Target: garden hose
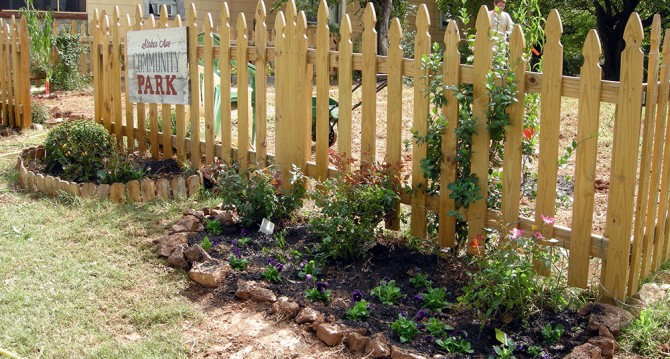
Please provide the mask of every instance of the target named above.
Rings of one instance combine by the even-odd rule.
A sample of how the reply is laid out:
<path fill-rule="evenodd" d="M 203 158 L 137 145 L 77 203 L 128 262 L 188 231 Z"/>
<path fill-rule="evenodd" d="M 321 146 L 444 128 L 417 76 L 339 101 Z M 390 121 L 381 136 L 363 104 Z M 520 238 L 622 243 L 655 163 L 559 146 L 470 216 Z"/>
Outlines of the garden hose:
<path fill-rule="evenodd" d="M 6 357 L 14 359 L 19 359 L 21 358 L 17 355 L 1 348 L 0 349 L 0 357 Z"/>

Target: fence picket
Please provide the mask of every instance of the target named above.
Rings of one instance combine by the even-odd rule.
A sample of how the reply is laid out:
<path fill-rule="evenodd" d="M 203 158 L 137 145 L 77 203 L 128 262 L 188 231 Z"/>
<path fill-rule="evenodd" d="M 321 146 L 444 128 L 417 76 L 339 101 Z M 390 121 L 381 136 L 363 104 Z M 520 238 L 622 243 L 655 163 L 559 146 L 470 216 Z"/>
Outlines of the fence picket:
<path fill-rule="evenodd" d="M 22 16 L 19 26 L 19 33 L 20 43 L 19 47 L 20 55 L 20 62 L 18 66 L 21 82 L 18 84 L 20 88 L 21 106 L 21 128 L 30 128 L 32 125 L 32 119 L 31 98 L 30 89 L 31 85 L 30 80 L 30 64 L 29 35 L 27 25 L 27 19 Z"/>
<path fill-rule="evenodd" d="M 175 105 L 176 121 L 176 139 L 177 159 L 180 165 L 186 165 L 186 130 L 187 126 L 186 117 L 186 109 L 185 105 L 181 104 L 179 105 Z M 175 21 L 175 27 L 183 27 L 181 16 L 178 14 Z M 177 193 L 176 196 L 180 196 Z"/>
<path fill-rule="evenodd" d="M 554 217 L 555 209 L 558 165 L 557 167 L 560 127 L 560 114 L 561 98 L 560 91 L 562 84 L 563 54 L 563 47 L 560 40 L 563 30 L 562 23 L 558 11 L 553 9 L 548 16 L 545 31 L 547 38 L 544 46 L 543 63 L 543 78 L 541 96 L 541 116 L 540 123 L 537 197 L 535 219 L 537 225 L 542 224 L 542 216 Z M 550 239 L 553 235 L 553 224 L 547 224 L 544 230 L 544 236 Z M 540 273 L 546 274 L 545 266 L 539 266 Z"/>
<path fill-rule="evenodd" d="M 231 158 L 232 143 L 231 96 L 230 78 L 229 74 L 231 73 L 230 56 L 231 50 L 230 46 L 231 32 L 229 23 L 230 19 L 228 4 L 225 1 L 220 8 L 220 15 L 221 23 L 220 28 L 219 65 L 219 69 L 221 85 L 221 99 L 220 103 L 221 123 L 220 133 L 221 139 L 221 151 L 220 158 L 225 162 L 230 164 Z"/>
<path fill-rule="evenodd" d="M 121 39 L 120 11 L 117 5 L 114 8 L 110 30 L 112 33 L 112 48 L 110 52 L 111 70 L 111 82 L 107 85 L 111 87 L 110 95 L 111 103 L 112 104 L 110 118 L 113 126 L 113 130 L 116 136 L 117 144 L 122 147 L 123 145 L 123 119 L 121 97 Z"/>
<path fill-rule="evenodd" d="M 214 62 L 213 43 L 213 20 L 210 13 L 205 14 L 204 31 L 204 38 L 203 67 L 204 77 L 203 96 L 205 123 L 205 164 L 211 164 L 214 159 L 214 150 L 215 146 L 214 139 L 214 85 L 213 66 Z"/>
<path fill-rule="evenodd" d="M 419 8 L 417 13 L 416 22 L 417 33 L 415 39 L 414 55 L 415 59 L 414 64 L 415 77 L 414 86 L 414 113 L 413 128 L 418 137 L 422 137 L 426 136 L 428 128 L 427 119 L 429 112 L 430 103 L 425 91 L 427 84 L 426 79 L 428 74 L 426 70 L 422 68 L 420 59 L 425 55 L 430 56 L 431 50 L 431 38 L 428 31 L 430 24 L 429 14 L 426 6 L 423 3 Z M 425 141 L 418 143 L 414 140 L 412 154 L 413 158 L 412 169 L 412 211 L 410 224 L 412 236 L 420 238 L 424 238 L 426 234 L 426 200 L 427 180 L 421 168 L 421 161 L 427 157 L 427 146 Z"/>
<path fill-rule="evenodd" d="M 447 27 L 444 38 L 445 50 L 443 58 L 444 85 L 450 89 L 445 90 L 444 95 L 447 101 L 442 111 L 447 123 L 441 141 L 442 160 L 440 166 L 440 206 L 438 215 L 439 221 L 438 234 L 440 246 L 451 248 L 455 246 L 456 217 L 448 213 L 455 210 L 455 201 L 448 196 L 452 193 L 448 188 L 448 184 L 455 182 L 457 171 L 457 164 L 456 160 L 457 150 L 457 141 L 455 132 L 458 122 L 459 103 L 456 94 L 456 89 L 460 83 L 460 52 L 458 48 L 460 41 L 460 35 L 456 21 L 450 21 Z"/>
<path fill-rule="evenodd" d="M 128 80 L 126 80 L 124 85 L 125 93 L 124 97 L 125 103 L 125 123 L 126 129 L 125 133 L 126 137 L 126 146 L 129 152 L 133 152 L 135 148 L 135 136 L 134 131 L 135 127 L 134 114 L 134 104 L 130 100 L 128 85 Z M 124 38 L 127 38 L 127 32 L 133 28 L 130 15 L 126 13 L 126 24 L 124 28 L 125 29 Z M 127 62 L 128 56 L 127 46 L 124 46 L 123 51 L 123 57 Z M 124 78 L 129 80 L 128 71 L 128 66 L 124 66 Z"/>
<path fill-rule="evenodd" d="M 651 211 L 655 211 L 658 198 L 658 193 L 650 189 L 659 187 L 657 183 L 655 187 L 650 187 L 651 179 L 657 172 L 657 166 L 652 166 L 656 158 L 652 158 L 654 147 L 654 133 L 663 131 L 657 128 L 655 103 L 657 102 L 658 88 L 659 51 L 661 31 L 660 16 L 655 15 L 650 34 L 650 47 L 648 61 L 648 67 L 645 114 L 641 154 L 640 170 L 634 227 L 632 248 L 629 277 L 628 294 L 634 294 L 633 291 L 637 291 L 640 274 L 646 276 L 650 273 L 652 265 L 652 255 L 654 235 L 654 223 L 655 217 Z M 645 231 L 645 222 L 650 225 Z M 648 215 L 650 220 L 646 221 Z"/>
<path fill-rule="evenodd" d="M 487 191 L 489 160 L 488 162 L 490 137 L 487 127 L 487 118 L 486 114 L 490 100 L 486 85 L 486 74 L 490 71 L 492 62 L 492 52 L 493 42 L 488 35 L 491 27 L 491 23 L 486 6 L 482 5 L 477 16 L 476 27 L 476 33 L 484 36 L 476 36 L 474 48 L 474 70 L 472 115 L 476 122 L 476 134 L 472 138 L 471 173 L 477 176 L 477 181 L 482 199 L 473 203 L 467 213 L 468 225 L 468 253 L 474 253 L 478 251 L 474 244 L 481 234 L 486 222 L 487 210 Z"/>
<path fill-rule="evenodd" d="M 628 20 L 624 34 L 626 46 L 622 54 L 620 91 L 614 128 L 613 151 L 607 214 L 606 229 L 609 234 L 609 241 L 607 259 L 602 268 L 602 279 L 601 296 L 621 300 L 625 299 L 630 250 L 630 240 L 634 207 L 635 186 L 641 119 L 642 95 L 643 61 L 644 57 L 640 47 L 643 37 L 643 30 L 638 13 L 633 13 Z"/>
<path fill-rule="evenodd" d="M 256 139 L 255 143 L 256 155 L 256 160 L 263 168 L 267 163 L 267 63 L 267 42 L 266 9 L 263 0 L 259 0 L 256 10 L 255 22 L 254 39 L 256 54 L 255 66 L 256 70 L 255 93 L 255 104 L 253 116 L 255 124 L 255 129 Z"/>
<path fill-rule="evenodd" d="M 137 121 L 137 134 L 138 148 L 141 153 L 146 153 L 146 107 L 144 103 L 137 103 L 136 107 Z M 132 30 L 142 30 L 144 27 L 144 20 L 142 10 L 142 5 L 138 4 L 136 8 L 135 15 L 135 24 Z"/>
<path fill-rule="evenodd" d="M 189 67 L 190 86 L 191 96 L 191 104 L 189 108 L 190 113 L 191 135 L 191 164 L 192 168 L 199 169 L 201 165 L 200 136 L 200 108 L 198 101 L 200 97 L 198 80 L 199 78 L 198 69 L 195 65 Z M 195 3 L 191 3 L 190 11 L 188 13 L 188 38 L 190 44 L 198 44 L 197 12 Z M 189 63 L 194 64 L 198 63 L 198 46 L 189 46 Z"/>
<path fill-rule="evenodd" d="M 7 87 L 9 86 L 9 82 L 7 79 L 7 72 L 10 68 L 10 63 L 6 60 L 5 55 L 7 51 L 6 38 L 6 34 L 4 20 L 0 18 L 0 95 L 1 99 L 0 108 L 0 125 L 9 126 L 8 110 Z"/>
<path fill-rule="evenodd" d="M 669 259 L 670 241 L 666 234 L 667 211 L 668 205 L 668 193 L 670 190 L 670 145 L 666 144 L 664 140 L 660 140 L 659 155 L 662 155 L 662 169 L 660 187 L 660 199 L 655 219 L 656 231 L 654 245 L 654 259 L 656 263 L 665 261 Z M 666 61 L 670 58 L 670 29 L 665 31 L 662 55 L 663 60 L 660 69 L 660 76 L 659 99 L 657 113 L 659 123 L 662 123 L 661 127 L 665 128 L 661 133 L 657 133 L 657 136 L 665 136 L 661 138 L 669 138 L 670 134 L 670 126 L 667 121 L 668 113 L 668 98 L 670 94 L 670 61 Z M 656 260 L 658 255 L 661 260 Z"/>
<path fill-rule="evenodd" d="M 284 77 L 287 75 L 285 67 L 285 56 L 286 52 L 285 43 L 285 29 L 287 25 L 286 19 L 283 12 L 279 11 L 275 19 L 274 29 L 275 33 L 274 39 L 275 45 L 275 69 L 276 73 L 275 82 L 275 87 L 276 91 L 275 100 L 275 152 L 276 159 L 280 159 L 284 157 L 285 148 L 282 147 L 282 142 L 278 140 L 284 136 L 283 122 L 285 121 L 285 104 L 283 94 L 286 88 L 287 79 Z"/>
<path fill-rule="evenodd" d="M 514 72 L 517 89 L 516 101 L 509 106 L 507 110 L 509 117 L 510 123 L 506 130 L 506 140 L 504 144 L 504 156 L 503 167 L 501 208 L 503 224 L 503 236 L 506 236 L 509 230 L 517 227 L 519 220 L 519 206 L 521 195 L 522 157 L 525 105 L 525 75 L 527 63 L 524 59 L 525 39 L 520 25 L 516 25 L 513 29 L 510 44 L 510 65 Z"/>
<path fill-rule="evenodd" d="M 111 58 L 112 56 L 112 52 L 110 44 L 112 43 L 110 14 L 102 17 L 102 29 L 103 35 L 102 39 L 103 51 L 103 64 L 102 68 L 104 74 L 102 87 L 104 88 L 103 95 L 103 103 L 102 110 L 103 124 L 107 131 L 113 134 L 112 121 L 113 109 L 113 90 L 111 86 L 113 82 L 112 76 L 113 78 L 112 70 L 113 70 Z"/>
<path fill-rule="evenodd" d="M 580 86 L 579 117 L 577 137 L 577 142 L 581 144 L 576 149 L 574 197 L 574 203 L 572 215 L 572 232 L 570 240 L 570 252 L 568 272 L 568 283 L 572 286 L 586 288 L 588 283 L 589 263 L 593 217 L 594 198 L 598 140 L 597 136 L 599 127 L 600 105 L 601 84 L 602 72 L 599 61 L 602 52 L 599 38 L 596 30 L 591 30 L 587 35 L 582 52 L 585 59 L 580 71 Z"/>
<path fill-rule="evenodd" d="M 248 38 L 247 31 L 248 31 L 246 19 L 244 13 L 240 13 L 237 22 L 237 76 L 238 106 L 238 139 L 237 158 L 242 169 L 248 168 L 249 160 L 249 134 L 250 114 L 251 100 L 249 88 L 248 65 Z"/>
<path fill-rule="evenodd" d="M 150 134 L 150 141 L 152 158 L 158 161 L 159 157 L 159 149 L 160 145 L 159 140 L 158 117 L 158 105 L 155 103 L 149 103 L 149 112 Z M 156 29 L 157 25 L 153 14 L 150 14 L 149 16 L 148 25 L 144 28 Z"/>
<path fill-rule="evenodd" d="M 329 67 L 330 53 L 328 18 L 329 11 L 325 0 L 321 0 L 318 11 L 316 42 L 316 124 L 310 128 L 315 128 L 316 134 L 316 178 L 320 180 L 325 180 L 328 175 L 329 121 Z"/>
<path fill-rule="evenodd" d="M 81 52 L 80 56 L 80 60 L 79 64 L 80 68 L 79 70 L 81 75 L 86 75 L 89 73 L 87 56 L 90 51 L 90 42 L 89 40 L 88 45 L 89 47 L 88 52 L 85 50 Z M 85 24 L 81 24 L 79 31 L 79 35 L 83 37 L 87 35 L 86 26 Z M 128 30 L 131 27 L 127 27 Z"/>
<path fill-rule="evenodd" d="M 387 132 L 386 155 L 385 161 L 392 164 L 397 163 L 401 163 L 402 125 L 403 120 L 402 111 L 402 105 L 403 101 L 402 96 L 402 70 L 403 54 L 401 46 L 402 30 L 399 19 L 395 18 L 390 23 L 388 56 L 389 62 L 389 68 L 387 80 L 388 87 L 387 104 Z M 400 210 L 400 203 L 397 203 L 386 220 L 386 229 L 399 230 L 400 224 L 399 218 Z"/>
<path fill-rule="evenodd" d="M 338 153 L 347 157 L 352 156 L 351 150 L 352 138 L 352 76 L 353 64 L 352 51 L 353 47 L 352 40 L 352 28 L 351 21 L 347 13 L 341 20 L 340 29 L 339 57 L 338 66 L 338 99 L 339 105 L 338 128 Z M 350 170 L 349 162 L 345 161 L 343 170 L 348 171 Z"/>
<path fill-rule="evenodd" d="M 363 15 L 362 54 L 363 61 L 362 78 L 362 91 L 361 140 L 361 152 L 360 154 L 361 162 L 366 161 L 374 164 L 376 156 L 376 98 L 377 76 L 376 66 L 377 52 L 377 33 L 375 26 L 377 19 L 373 4 L 368 2 Z"/>
<path fill-rule="evenodd" d="M 13 71 L 13 91 L 14 117 L 14 121 L 13 126 L 20 127 L 21 125 L 20 100 L 21 102 L 19 85 L 21 80 L 21 75 L 20 71 Z M 11 26 L 12 30 L 11 46 L 12 50 L 12 66 L 18 67 L 20 61 L 18 44 L 20 40 L 20 35 L 18 29 L 18 25 L 14 16 L 12 16 Z"/>
<path fill-rule="evenodd" d="M 171 109 L 171 105 L 165 103 L 161 105 L 162 134 L 162 141 L 163 159 L 168 159 L 172 158 L 173 154 L 172 145 L 172 132 Z M 168 21 L 167 5 L 164 4 L 160 6 L 160 23 L 159 28 L 170 28 Z"/>

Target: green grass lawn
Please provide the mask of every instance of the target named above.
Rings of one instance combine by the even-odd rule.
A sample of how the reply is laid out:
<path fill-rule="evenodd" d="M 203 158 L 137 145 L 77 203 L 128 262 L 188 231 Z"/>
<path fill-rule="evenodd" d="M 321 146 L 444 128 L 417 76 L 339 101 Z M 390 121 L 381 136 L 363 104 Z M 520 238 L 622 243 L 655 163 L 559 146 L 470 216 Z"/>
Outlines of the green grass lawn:
<path fill-rule="evenodd" d="M 11 155 L 0 158 L 0 350 L 10 351 L 22 357 L 62 358 L 81 357 L 143 357 L 187 357 L 192 343 L 186 343 L 181 334 L 183 320 L 198 321 L 202 318 L 197 306 L 179 294 L 190 284 L 184 271 L 174 271 L 164 266 L 164 262 L 155 255 L 147 239 L 160 234 L 165 226 L 173 223 L 184 209 L 197 205 L 193 200 L 171 203 L 158 201 L 140 206 L 130 205 L 117 206 L 111 203 L 62 197 L 50 198 L 18 191 L 15 186 L 17 175 L 14 169 L 16 156 Z M 29 131 L 27 136 L 7 140 L 0 137 L 0 155 L 13 152 L 28 145 L 33 138 L 43 139 L 38 132 Z"/>

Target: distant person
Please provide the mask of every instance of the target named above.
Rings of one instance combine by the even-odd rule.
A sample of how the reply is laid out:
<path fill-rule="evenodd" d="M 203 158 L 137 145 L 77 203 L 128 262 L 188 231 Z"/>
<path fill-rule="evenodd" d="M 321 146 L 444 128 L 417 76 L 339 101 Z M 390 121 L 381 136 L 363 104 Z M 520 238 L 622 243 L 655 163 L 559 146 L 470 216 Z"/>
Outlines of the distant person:
<path fill-rule="evenodd" d="M 514 24 L 512 19 L 508 13 L 504 11 L 506 4 L 506 0 L 494 0 L 494 8 L 489 11 L 489 17 L 491 21 L 492 25 L 492 30 L 496 31 L 499 35 L 501 40 L 507 41 L 508 38 L 512 31 Z"/>

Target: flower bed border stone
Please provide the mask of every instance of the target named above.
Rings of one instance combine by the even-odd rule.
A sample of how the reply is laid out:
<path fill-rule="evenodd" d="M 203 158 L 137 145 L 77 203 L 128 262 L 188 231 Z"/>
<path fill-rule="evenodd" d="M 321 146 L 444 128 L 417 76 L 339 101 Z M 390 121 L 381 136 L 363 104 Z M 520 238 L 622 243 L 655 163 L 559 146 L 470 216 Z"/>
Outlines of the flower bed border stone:
<path fill-rule="evenodd" d="M 203 182 L 201 175 L 193 175 L 187 178 L 180 176 L 174 178 L 170 181 L 163 179 L 154 180 L 148 179 L 130 181 L 126 184 L 120 183 L 96 185 L 92 183 L 80 183 L 65 181 L 58 177 L 36 173 L 26 168 L 24 161 L 40 159 L 46 157 L 46 151 L 44 146 L 25 148 L 18 157 L 16 168 L 19 174 L 19 186 L 32 192 L 40 193 L 55 197 L 61 191 L 73 196 L 88 198 L 108 199 L 116 203 L 124 203 L 147 202 L 157 198 L 168 200 L 172 199 L 176 200 L 191 197 L 198 193 Z"/>

